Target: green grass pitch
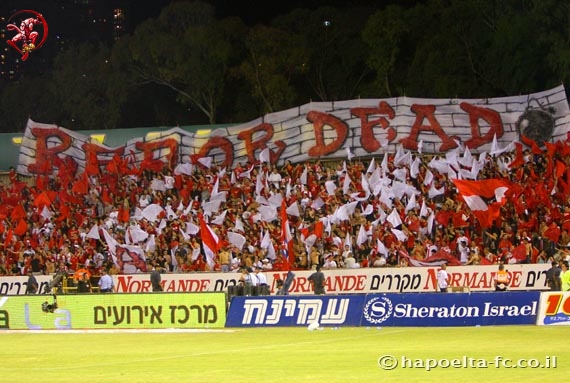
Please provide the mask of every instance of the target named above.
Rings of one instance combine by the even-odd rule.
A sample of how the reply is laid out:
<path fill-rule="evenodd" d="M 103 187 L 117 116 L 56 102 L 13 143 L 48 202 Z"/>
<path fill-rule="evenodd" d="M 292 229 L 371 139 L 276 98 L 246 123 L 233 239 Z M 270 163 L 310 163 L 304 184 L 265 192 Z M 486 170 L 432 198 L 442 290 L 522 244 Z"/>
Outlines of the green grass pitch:
<path fill-rule="evenodd" d="M 327 328 L 311 331 L 306 328 L 269 328 L 227 329 L 214 332 L 148 331 L 135 332 L 129 331 L 49 332 L 0 331 L 0 378 L 3 383 L 22 382 L 96 383 L 127 382 L 238 382 L 257 383 L 286 382 L 296 383 L 311 382 L 525 382 L 566 381 L 570 372 L 569 329 L 564 326 L 499 326 L 493 327 L 415 328 Z M 503 365 L 504 359 L 516 360 L 522 358 L 535 359 L 542 364 L 549 361 L 552 368 L 507 368 Z M 377 362 L 382 355 L 393 355 L 401 364 L 392 370 L 382 370 Z M 427 371 L 427 363 L 441 364 Z M 457 363 L 458 367 L 447 366 L 446 360 Z M 501 357 L 498 368 L 493 364 L 496 357 Z M 401 367 L 402 356 L 407 366 Z M 486 368 L 482 366 L 483 361 L 490 363 Z M 433 362 L 422 362 L 429 357 Z"/>

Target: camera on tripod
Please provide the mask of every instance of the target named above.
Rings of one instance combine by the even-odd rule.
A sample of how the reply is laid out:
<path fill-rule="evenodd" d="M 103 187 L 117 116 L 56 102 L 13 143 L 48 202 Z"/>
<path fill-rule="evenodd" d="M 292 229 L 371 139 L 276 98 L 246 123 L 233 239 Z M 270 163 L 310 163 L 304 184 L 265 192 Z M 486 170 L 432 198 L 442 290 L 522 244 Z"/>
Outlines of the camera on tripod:
<path fill-rule="evenodd" d="M 48 301 L 45 301 L 41 306 L 42 311 L 46 313 L 54 313 L 57 309 L 58 307 L 57 302 L 57 298 L 55 294 L 53 296 L 53 303 L 50 304 Z"/>

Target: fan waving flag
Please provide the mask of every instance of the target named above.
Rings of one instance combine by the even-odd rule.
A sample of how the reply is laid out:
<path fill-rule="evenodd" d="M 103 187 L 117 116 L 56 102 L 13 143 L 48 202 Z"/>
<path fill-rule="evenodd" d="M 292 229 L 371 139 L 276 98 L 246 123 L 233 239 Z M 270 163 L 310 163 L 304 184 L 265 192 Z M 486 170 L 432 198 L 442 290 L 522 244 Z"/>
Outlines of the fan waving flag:
<path fill-rule="evenodd" d="M 200 234 L 204 251 L 206 257 L 206 261 L 212 271 L 214 269 L 215 259 L 220 246 L 220 241 L 218 237 L 214 231 L 206 224 L 202 215 L 199 216 L 200 228 Z"/>
<path fill-rule="evenodd" d="M 293 250 L 293 246 L 292 235 L 290 230 L 288 218 L 287 213 L 287 206 L 284 198 L 281 203 L 281 239 L 282 243 L 283 259 L 289 261 L 287 262 L 291 267 L 295 262 L 295 255 Z"/>
<path fill-rule="evenodd" d="M 506 201 L 505 194 L 510 185 L 507 181 L 499 179 L 490 179 L 474 181 L 452 179 L 453 182 L 467 205 L 478 220 L 482 228 L 486 228 L 490 227 L 495 219 L 499 217 L 501 207 Z M 487 203 L 484 198 L 491 202 Z"/>

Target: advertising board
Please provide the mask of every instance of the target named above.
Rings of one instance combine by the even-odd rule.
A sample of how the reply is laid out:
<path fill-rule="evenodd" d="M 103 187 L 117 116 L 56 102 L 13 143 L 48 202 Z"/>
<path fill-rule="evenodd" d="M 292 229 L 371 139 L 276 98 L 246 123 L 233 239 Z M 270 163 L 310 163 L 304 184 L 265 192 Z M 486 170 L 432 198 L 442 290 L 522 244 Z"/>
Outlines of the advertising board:
<path fill-rule="evenodd" d="M 570 292 L 554 292 L 545 292 L 541 294 L 540 305 L 537 321 L 537 325 L 570 325 Z"/>
<path fill-rule="evenodd" d="M 540 292 L 483 292 L 481 293 L 406 293 L 368 294 L 317 296 L 295 296 L 247 297 L 237 296 L 232 298 L 228 313 L 226 327 L 277 326 L 305 326 L 316 321 L 322 326 L 364 326 L 368 327 L 393 326 L 469 326 L 535 324 L 538 311 Z"/>
<path fill-rule="evenodd" d="M 28 329 L 32 330 L 55 329 L 137 329 L 146 328 L 150 329 L 177 328 L 222 328 L 226 320 L 226 299 L 224 293 L 197 293 L 193 294 L 183 293 L 155 293 L 153 294 L 100 294 L 78 295 L 61 295 L 57 297 L 57 308 L 53 310 L 45 310 L 44 302 L 51 306 L 54 302 L 52 295 L 14 296 L 5 296 L 0 298 L 0 329 Z"/>

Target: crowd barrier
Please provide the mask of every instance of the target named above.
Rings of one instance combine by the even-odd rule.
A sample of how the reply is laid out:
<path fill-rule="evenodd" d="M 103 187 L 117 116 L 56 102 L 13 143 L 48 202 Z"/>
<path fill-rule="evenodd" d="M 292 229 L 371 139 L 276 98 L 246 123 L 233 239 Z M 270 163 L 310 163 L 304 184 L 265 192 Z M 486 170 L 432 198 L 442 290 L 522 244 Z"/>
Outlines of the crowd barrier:
<path fill-rule="evenodd" d="M 48 330 L 53 329 L 162 329 L 166 328 L 203 329 L 223 328 L 226 321 L 226 298 L 224 293 L 164 293 L 142 294 L 121 294 L 108 293 L 104 294 L 73 294 L 57 296 L 57 308 L 47 306 L 54 304 L 54 297 L 50 295 L 6 296 L 0 297 L 0 329 L 8 329 Z"/>
<path fill-rule="evenodd" d="M 415 293 L 401 294 L 397 293 L 317 296 L 307 296 L 234 297 L 231 301 L 226 322 L 226 327 L 287 326 L 306 326 L 314 322 L 324 326 L 458 326 L 515 325 L 536 324 L 541 292 L 476 292 L 474 293 Z"/>
<path fill-rule="evenodd" d="M 324 270 L 326 281 L 326 292 L 335 294 L 410 292 L 436 292 L 438 267 L 408 267 L 406 268 L 373 268 Z M 162 284 L 165 292 L 224 292 L 233 286 L 239 286 L 240 273 L 206 273 L 162 274 Z M 488 291 L 493 289 L 494 278 L 498 269 L 496 265 L 487 266 L 459 266 L 447 268 L 451 288 L 464 288 L 470 291 Z M 546 271 L 551 266 L 547 264 L 515 264 L 506 266 L 511 276 L 510 291 L 547 290 Z M 152 291 L 149 274 L 114 275 L 113 277 L 118 293 L 143 293 Z M 26 289 L 27 277 L 0 277 L 0 295 L 24 295 Z M 312 295 L 313 291 L 308 277 L 313 271 L 294 271 L 295 275 L 289 290 L 291 295 Z M 270 294 L 276 294 L 278 280 L 285 280 L 287 272 L 275 271 L 266 271 Z M 40 287 L 38 293 L 43 294 L 52 276 L 37 276 Z"/>

